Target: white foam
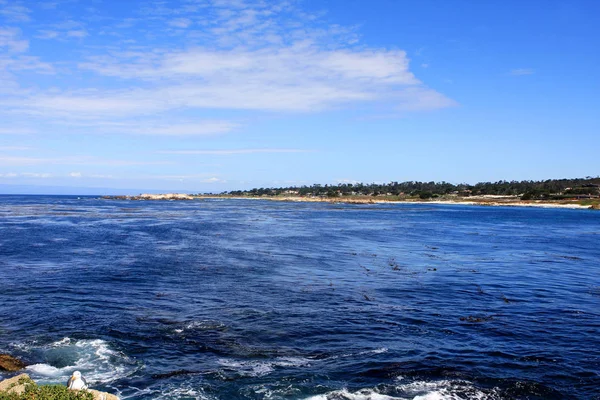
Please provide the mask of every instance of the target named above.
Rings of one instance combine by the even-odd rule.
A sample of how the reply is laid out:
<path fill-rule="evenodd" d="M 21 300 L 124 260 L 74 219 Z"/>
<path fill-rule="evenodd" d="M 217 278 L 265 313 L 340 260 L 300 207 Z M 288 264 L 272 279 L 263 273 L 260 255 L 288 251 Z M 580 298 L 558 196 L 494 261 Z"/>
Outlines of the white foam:
<path fill-rule="evenodd" d="M 366 389 L 353 393 L 350 392 L 345 389 L 341 389 L 343 390 L 336 391 L 321 395 L 311 396 L 305 400 L 388 400 L 405 399 L 400 397 L 393 397 L 385 395 L 379 394 L 372 390 Z"/>
<path fill-rule="evenodd" d="M 280 357 L 271 361 L 240 361 L 221 359 L 217 362 L 225 367 L 232 369 L 239 374 L 243 376 L 258 377 L 267 375 L 274 371 L 277 368 L 285 368 L 306 366 L 310 364 L 310 360 L 305 358 L 295 357 Z"/>
<path fill-rule="evenodd" d="M 56 342 L 50 344 L 51 347 L 59 347 L 70 344 L 71 343 L 71 339 L 67 337 L 64 338 Z"/>
<path fill-rule="evenodd" d="M 379 390 L 366 388 L 351 392 L 346 389 L 338 390 L 327 393 L 306 398 L 305 400 L 460 400 L 468 396 L 469 399 L 494 399 L 495 397 L 489 395 L 473 387 L 471 383 L 464 381 L 455 381 L 443 380 L 441 381 L 420 381 L 388 387 L 386 391 L 394 393 L 393 395 L 382 394 Z"/>
<path fill-rule="evenodd" d="M 80 370 L 89 384 L 108 383 L 131 373 L 136 367 L 132 361 L 123 354 L 112 349 L 106 341 L 98 339 L 90 340 L 73 340 L 67 337 L 42 347 L 31 346 L 30 350 L 40 353 L 47 359 L 49 363 L 40 363 L 28 366 L 27 369 L 35 380 L 39 380 L 43 383 L 64 383 L 75 370 Z"/>
<path fill-rule="evenodd" d="M 124 395 L 120 394 L 120 398 L 125 400 L 129 398 L 135 399 L 135 398 L 151 396 L 152 399 L 161 400 L 170 400 L 183 399 L 188 400 L 192 399 L 197 400 L 214 400 L 214 398 L 208 396 L 200 389 L 188 386 L 189 387 L 175 386 L 167 386 L 159 389 L 149 389 L 149 388 L 140 390 L 135 388 L 136 389 L 132 394 Z"/>
<path fill-rule="evenodd" d="M 225 328 L 226 327 L 223 323 L 216 321 L 207 320 L 203 320 L 201 321 L 197 321 L 191 322 L 185 325 L 185 329 L 188 330 L 198 329 L 199 330 L 220 330 Z"/>
<path fill-rule="evenodd" d="M 64 374 L 64 368 L 57 368 L 47 364 L 33 364 L 35 365 L 30 365 L 25 368 L 33 373 L 48 377 L 56 377 Z"/>
<path fill-rule="evenodd" d="M 383 348 L 371 349 L 373 350 L 367 350 L 356 353 L 345 353 L 347 354 L 334 355 L 327 358 L 331 359 L 346 358 L 350 357 L 361 356 L 369 355 L 380 354 L 388 352 L 389 349 L 385 347 L 381 347 Z"/>

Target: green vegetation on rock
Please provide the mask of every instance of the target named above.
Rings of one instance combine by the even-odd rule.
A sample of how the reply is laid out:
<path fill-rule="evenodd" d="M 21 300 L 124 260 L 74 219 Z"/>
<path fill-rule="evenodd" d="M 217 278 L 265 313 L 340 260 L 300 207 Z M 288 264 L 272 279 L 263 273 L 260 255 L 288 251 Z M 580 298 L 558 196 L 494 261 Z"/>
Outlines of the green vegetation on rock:
<path fill-rule="evenodd" d="M 85 391 L 72 391 L 61 385 L 48 385 L 38 386 L 33 380 L 26 378 L 21 378 L 18 383 L 13 385 L 14 387 L 24 385 L 24 390 L 19 393 L 10 390 L 11 388 L 6 392 L 0 392 L 0 400 L 94 400 L 92 393 Z"/>

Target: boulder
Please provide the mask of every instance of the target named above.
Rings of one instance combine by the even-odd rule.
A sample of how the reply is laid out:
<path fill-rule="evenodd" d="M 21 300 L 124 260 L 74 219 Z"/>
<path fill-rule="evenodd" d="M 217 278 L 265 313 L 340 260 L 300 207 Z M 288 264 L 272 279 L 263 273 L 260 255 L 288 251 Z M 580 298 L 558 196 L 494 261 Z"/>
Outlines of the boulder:
<path fill-rule="evenodd" d="M 24 368 L 25 364 L 21 361 L 7 354 L 0 354 L 0 370 L 8 371 L 11 372 L 18 371 Z"/>
<path fill-rule="evenodd" d="M 20 394 L 24 392 L 25 388 L 25 384 L 19 384 L 19 380 L 24 379 L 30 380 L 30 377 L 26 374 L 21 374 L 14 377 L 1 381 L 0 382 L 0 392 L 4 392 Z"/>

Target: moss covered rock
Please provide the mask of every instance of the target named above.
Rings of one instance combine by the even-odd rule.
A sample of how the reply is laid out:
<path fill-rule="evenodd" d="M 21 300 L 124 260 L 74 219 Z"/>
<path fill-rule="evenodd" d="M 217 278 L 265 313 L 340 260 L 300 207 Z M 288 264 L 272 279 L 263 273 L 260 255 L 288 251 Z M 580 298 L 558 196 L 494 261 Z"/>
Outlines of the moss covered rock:
<path fill-rule="evenodd" d="M 85 390 L 79 391 L 69 390 L 66 386 L 60 385 L 45 385 L 39 386 L 26 374 L 22 374 L 0 382 L 0 400 L 119 400 L 117 396 L 107 393 L 94 390 Z"/>

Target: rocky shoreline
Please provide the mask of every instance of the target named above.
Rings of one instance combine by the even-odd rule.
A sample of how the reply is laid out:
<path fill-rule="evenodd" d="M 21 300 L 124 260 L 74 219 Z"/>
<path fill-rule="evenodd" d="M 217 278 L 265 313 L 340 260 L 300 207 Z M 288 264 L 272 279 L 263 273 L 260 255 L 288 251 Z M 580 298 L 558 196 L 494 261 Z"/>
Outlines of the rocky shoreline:
<path fill-rule="evenodd" d="M 218 195 L 197 195 L 177 193 L 168 193 L 164 194 L 143 194 L 132 196 L 128 195 L 112 196 L 104 196 L 100 198 L 109 200 L 156 201 L 181 201 L 215 199 L 229 199 L 262 200 L 293 202 L 318 202 L 352 204 L 396 204 L 400 203 L 413 204 L 434 204 L 457 205 L 498 206 L 522 207 L 559 208 L 600 210 L 600 203 L 584 204 L 577 200 L 569 201 L 523 200 L 517 197 L 488 196 L 424 200 L 411 198 L 401 199 L 387 199 L 383 197 L 374 197 L 370 198 L 364 197 L 311 197 L 289 196 L 240 196 Z"/>
<path fill-rule="evenodd" d="M 35 392 L 42 392 L 44 388 L 49 390 L 67 392 L 66 386 L 59 385 L 49 386 L 38 386 L 25 372 L 7 379 L 0 380 L 0 398 L 3 393 L 11 395 L 24 396 L 28 397 L 15 397 L 15 399 L 38 399 L 42 400 L 46 398 L 55 398 L 42 395 L 43 397 L 36 396 Z M 24 362 L 8 354 L 0 354 L 0 371 L 7 372 L 17 372 L 22 370 L 27 366 Z M 80 391 L 70 391 L 75 395 L 80 392 L 83 393 L 88 392 L 93 400 L 119 400 L 118 397 L 112 394 L 92 389 L 87 389 Z M 78 395 L 74 397 L 80 398 Z"/>

